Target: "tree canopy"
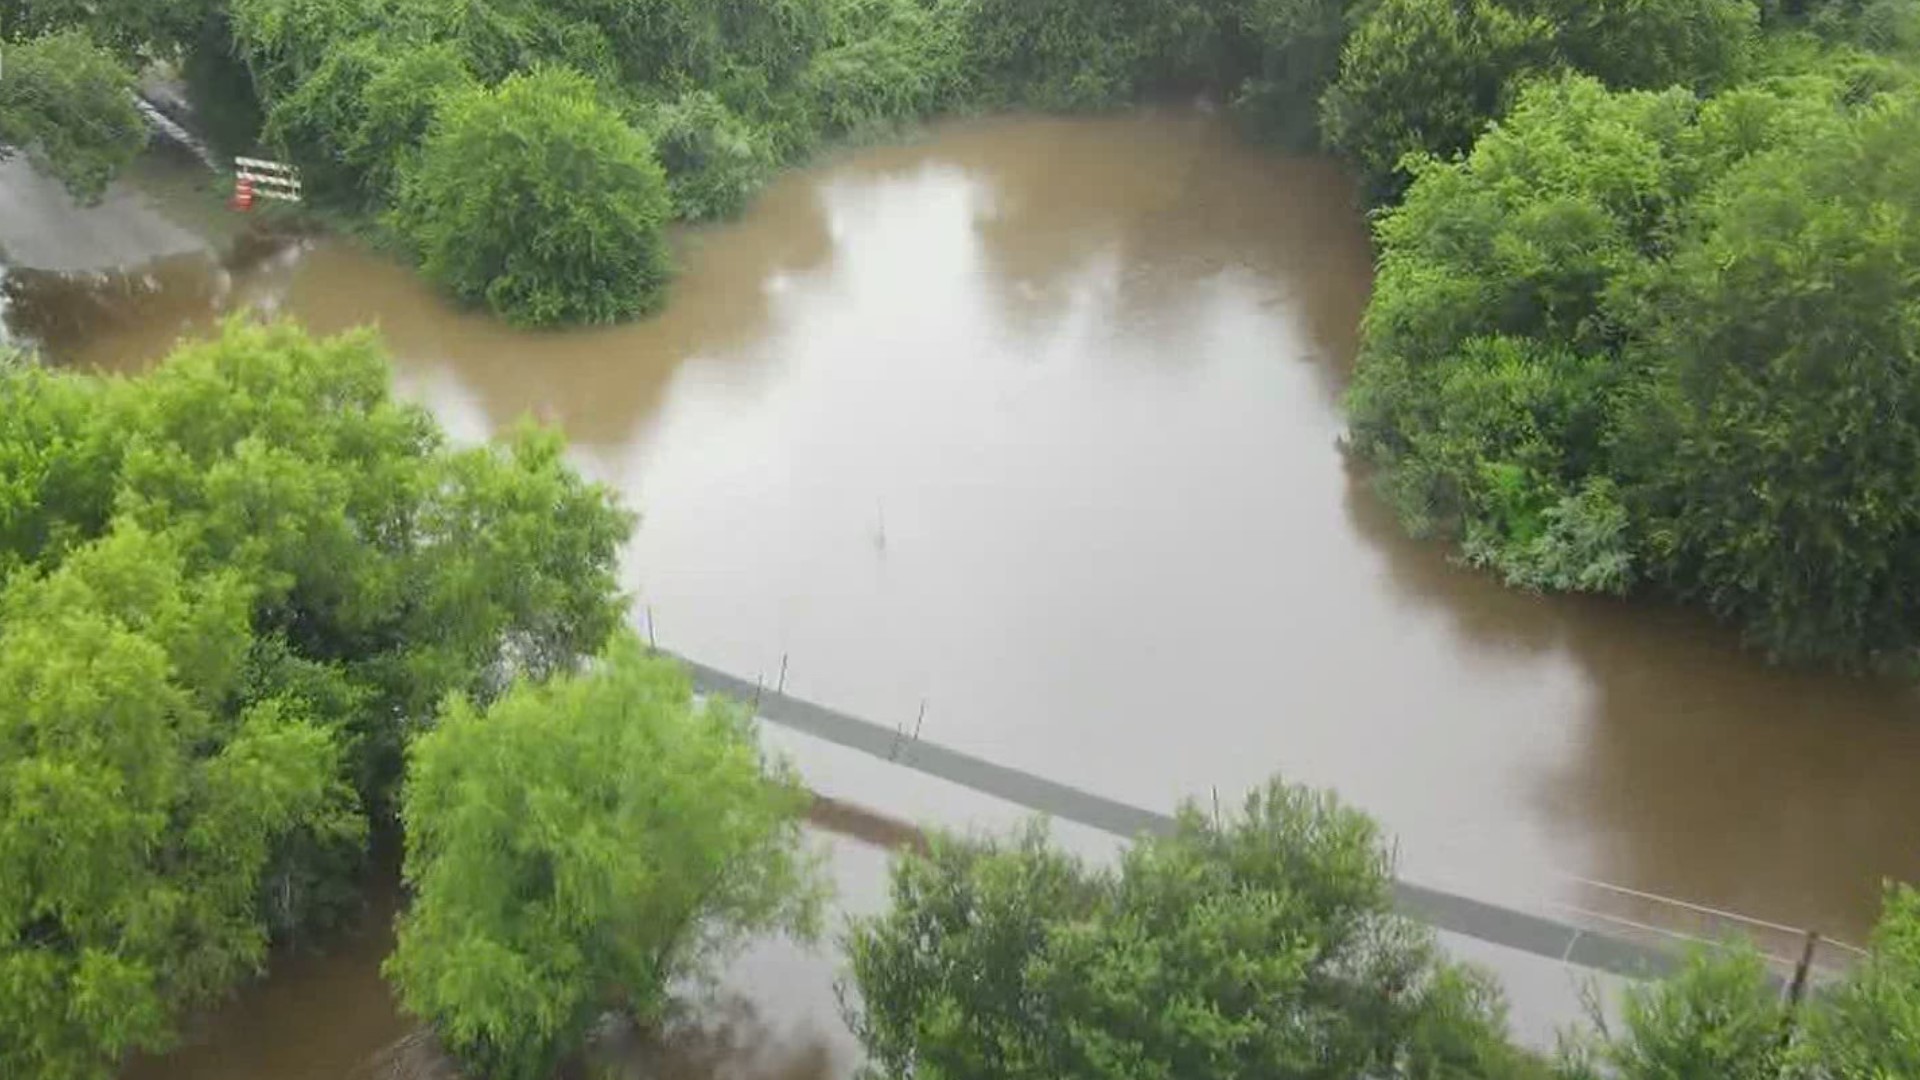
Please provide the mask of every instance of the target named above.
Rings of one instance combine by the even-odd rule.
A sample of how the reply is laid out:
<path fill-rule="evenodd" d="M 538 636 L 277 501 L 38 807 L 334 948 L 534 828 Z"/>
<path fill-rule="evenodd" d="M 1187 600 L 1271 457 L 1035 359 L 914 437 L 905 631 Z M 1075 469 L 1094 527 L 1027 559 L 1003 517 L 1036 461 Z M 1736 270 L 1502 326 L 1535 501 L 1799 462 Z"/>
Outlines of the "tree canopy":
<path fill-rule="evenodd" d="M 1174 835 L 1136 840 L 1113 871 L 1092 867 L 1053 848 L 1037 827 L 1009 841 L 937 837 L 929 855 L 896 862 L 888 911 L 854 923 L 847 939 L 855 998 L 849 1016 L 878 1076 L 1016 1080 L 1062 1077 L 1206 1076 L 1210 1077 L 1519 1076 L 1531 1063 L 1507 1044 L 1499 995 L 1484 978 L 1443 958 L 1429 934 L 1391 911 L 1391 863 L 1373 822 L 1324 795 L 1276 782 L 1250 796 L 1241 815 L 1219 822 L 1187 806 Z"/>
<path fill-rule="evenodd" d="M 586 673 L 518 686 L 484 710 L 458 696 L 444 709 L 437 725 L 411 745 L 403 814 L 407 846 L 405 876 L 415 892 L 387 970 L 407 1008 L 430 1022 L 452 1050 L 484 1075 L 502 1080 L 539 1080 L 583 1041 L 592 1022 L 609 1009 L 646 1021 L 658 1020 L 674 983 L 703 972 L 716 951 L 746 934 L 776 929 L 810 930 L 813 918 L 811 865 L 800 848 L 799 817 L 808 797 L 789 775 L 759 752 L 749 718 L 737 707 L 714 699 L 695 703 L 685 672 L 624 636 Z"/>
<path fill-rule="evenodd" d="M 352 901 L 369 819 L 392 806 L 404 744 L 451 691 L 489 702 L 514 679 L 563 673 L 603 645 L 623 614 L 612 563 L 631 519 L 562 463 L 556 436 L 526 431 L 506 446 L 453 450 L 424 413 L 390 398 L 383 356 L 367 334 L 317 341 L 288 326 L 231 324 L 214 340 L 184 347 L 150 374 L 126 381 L 0 364 L 0 796 L 0 1074 L 103 1079 L 126 1051 L 164 1047 L 182 1010 L 217 996 L 257 969 L 270 936 L 325 924 Z"/>
<path fill-rule="evenodd" d="M 510 76 L 494 90 L 475 88 L 453 94 L 442 105 L 417 160 L 405 174 L 395 218 L 399 231 L 420 253 L 424 273 L 464 299 L 483 302 L 515 324 L 530 326 L 617 321 L 660 306 L 670 274 L 670 256 L 662 230 L 671 209 L 666 180 L 649 140 L 599 100 L 590 80 L 563 69 Z"/>

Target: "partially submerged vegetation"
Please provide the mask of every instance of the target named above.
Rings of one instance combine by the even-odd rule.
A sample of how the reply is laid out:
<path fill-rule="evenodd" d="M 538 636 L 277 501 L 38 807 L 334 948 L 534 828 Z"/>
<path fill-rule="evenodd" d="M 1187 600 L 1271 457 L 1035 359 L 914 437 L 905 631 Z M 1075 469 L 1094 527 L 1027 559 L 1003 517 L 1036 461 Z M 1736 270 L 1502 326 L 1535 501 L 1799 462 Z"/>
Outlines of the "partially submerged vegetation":
<path fill-rule="evenodd" d="M 384 355 L 365 333 L 317 342 L 292 327 L 230 324 L 216 340 L 184 347 L 152 373 L 129 381 L 0 364 L 0 914 L 0 1076 L 104 1079 L 128 1053 L 166 1049 L 185 1011 L 220 998 L 260 969 L 270 940 L 314 937 L 355 909 L 370 835 L 405 819 L 408 879 L 418 890 L 393 967 L 403 998 L 489 1075 L 535 1076 L 603 1008 L 656 1009 L 673 978 L 696 971 L 732 930 L 806 923 L 812 887 L 796 838 L 804 801 L 731 710 L 693 704 L 683 675 L 615 637 L 625 610 L 613 570 L 633 519 L 563 463 L 558 435 L 529 429 L 496 446 L 456 450 L 424 411 L 391 398 Z"/>
<path fill-rule="evenodd" d="M 1709 607 L 1774 655 L 1854 666 L 1910 664 L 1920 639 L 1920 285 L 1920 96 L 1908 57 L 1920 38 L 1913 0 L 1755 5 L 1742 0 L 1232 0 L 237 0 L 174 4 L 0 0 L 8 49 L 0 137 L 92 197 L 141 141 L 126 94 L 134 65 L 163 56 L 244 92 L 264 146 L 301 164 L 314 199 L 387 229 L 447 290 L 527 326 L 606 321 L 651 311 L 668 284 L 664 222 L 735 214 L 770 173 L 830 140 L 975 108 L 1108 108 L 1164 91 L 1215 93 L 1256 137 L 1330 147 L 1357 165 L 1377 206 L 1381 268 L 1351 399 L 1353 440 L 1412 529 L 1453 539 L 1467 559 L 1530 589 L 1679 595 Z M 88 1080 L 170 1040 L 182 1015 L 259 968 L 268 942 L 325 926 L 349 906 L 370 831 L 404 820 L 415 902 L 390 971 L 404 998 L 480 1076 L 541 1077 L 603 1010 L 655 1018 L 671 985 L 737 933 L 810 923 L 812 888 L 795 825 L 802 801 L 733 713 L 693 702 L 680 676 L 623 640 L 613 562 L 632 520 L 564 464 L 557 435 L 526 430 L 500 446 L 458 451 L 423 413 L 394 401 L 372 342 L 236 324 L 126 382 L 0 363 L 0 1074 Z M 1635 992 L 1619 1032 L 1597 1031 L 1551 1064 L 1509 1046 L 1494 992 L 1385 909 L 1389 865 L 1364 818 L 1277 784 L 1230 824 L 1189 814 L 1178 837 L 1140 842 L 1113 872 L 1075 864 L 1032 835 L 1010 845 L 945 840 L 898 870 L 893 911 L 854 928 L 855 1025 L 882 1076 L 1564 1075 L 1844 1078 L 1920 1074 L 1920 900 L 1894 889 L 1872 960 L 1833 993 L 1792 1012 L 1772 999 L 1751 956 L 1703 957 L 1678 980 Z"/>
<path fill-rule="evenodd" d="M 1353 448 L 1378 465 L 1381 486 L 1413 531 L 1453 541 L 1466 559 L 1528 589 L 1675 595 L 1708 607 L 1773 656 L 1853 667 L 1907 666 L 1920 638 L 1920 444 L 1914 394 L 1917 67 L 1920 5 L 1911 0 L 1776 3 L 1751 0 L 1061 0 L 599 0 L 203 0 L 154 14 L 16 0 L 9 23 L 29 64 L 72 53 L 59 109 L 0 88 L 0 137 L 56 164 L 78 192 L 94 193 L 126 152 L 122 62 L 177 55 L 255 101 L 263 146 L 302 165 L 313 200 L 380 229 L 451 293 L 528 327 L 631 318 L 657 308 L 672 276 L 662 226 L 736 214 L 768 176 L 830 139 L 883 132 L 941 113 L 983 109 L 1100 110 L 1159 94 L 1203 92 L 1224 100 L 1251 137 L 1330 149 L 1354 163 L 1377 206 L 1381 268 L 1351 399 Z"/>
<path fill-rule="evenodd" d="M 1147 1076 L 1329 1080 L 1455 1077 L 1479 1080 L 1863 1080 L 1920 1074 L 1920 892 L 1891 888 L 1869 958 L 1839 982 L 1798 1003 L 1785 999 L 1759 953 L 1740 943 L 1695 953 L 1673 978 L 1630 987 L 1617 1005 L 1565 1034 L 1553 1054 L 1538 1053 L 1513 1044 L 1500 991 L 1485 975 L 1446 958 L 1431 933 L 1391 911 L 1392 857 L 1373 822 L 1329 797 L 1275 781 L 1252 793 L 1240 814 L 1225 818 L 1188 806 L 1173 836 L 1139 839 L 1110 867 L 1092 866 L 1057 849 L 1037 825 L 1008 838 L 935 836 L 930 852 L 895 863 L 888 911 L 853 922 L 847 940 L 852 978 L 849 1019 L 869 1056 L 869 1076 L 888 1079 L 1035 1080 L 1066 1076 L 1118 1080 Z"/>
<path fill-rule="evenodd" d="M 0 752 L 0 1066 L 6 1075 L 107 1080 L 128 1054 L 166 1049 L 189 1011 L 230 993 L 263 965 L 270 942 L 317 935 L 352 909 L 371 834 L 400 827 L 412 897 L 387 971 L 402 1001 L 476 1079 L 539 1080 L 576 1055 L 609 1013 L 647 1024 L 744 935 L 811 931 L 820 893 L 799 830 L 808 799 L 734 706 L 694 699 L 684 674 L 625 635 L 612 567 L 632 519 L 563 463 L 556 435 L 524 430 L 500 446 L 455 450 L 423 412 L 393 400 L 379 349 L 363 334 L 316 342 L 290 326 L 233 324 L 139 378 L 121 381 L 0 363 Z M 1827 1080 L 1908 1073 L 1920 1043 L 1919 899 L 1894 889 L 1871 960 L 1838 988 L 1794 1009 L 1782 1007 L 1750 953 L 1703 955 L 1679 980 L 1635 991 L 1619 1031 L 1591 1030 L 1550 1061 L 1512 1044 L 1498 989 L 1391 910 L 1391 858 L 1375 825 L 1330 797 L 1273 782 L 1231 819 L 1187 809 L 1174 836 L 1138 840 L 1112 869 L 1081 864 L 1032 831 L 1010 842 L 940 838 L 897 863 L 892 908 L 851 928 L 851 1023 L 881 1077 L 1235 1076 L 1716 1077 Z"/>

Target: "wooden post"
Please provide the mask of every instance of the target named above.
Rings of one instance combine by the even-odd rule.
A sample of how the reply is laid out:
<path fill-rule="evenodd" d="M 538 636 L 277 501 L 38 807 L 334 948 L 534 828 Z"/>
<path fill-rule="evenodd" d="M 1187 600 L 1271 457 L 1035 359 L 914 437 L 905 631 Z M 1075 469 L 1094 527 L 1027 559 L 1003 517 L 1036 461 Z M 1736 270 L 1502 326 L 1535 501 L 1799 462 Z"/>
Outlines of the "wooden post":
<path fill-rule="evenodd" d="M 1816 931 L 1807 930 L 1801 954 L 1796 964 L 1793 977 L 1786 990 L 1786 1009 L 1780 1041 L 1780 1046 L 1783 1052 L 1790 1047 L 1795 1037 L 1798 1020 L 1798 1009 L 1805 996 L 1812 962 L 1820 938 Z"/>
<path fill-rule="evenodd" d="M 1807 930 L 1801 955 L 1796 965 L 1794 974 L 1787 991 L 1787 1004 L 1790 1011 L 1795 1010 L 1804 999 L 1810 974 L 1810 969 L 1819 939 L 1818 931 Z"/>
<path fill-rule="evenodd" d="M 659 651 L 655 631 L 654 611 L 652 605 L 648 604 L 646 609 L 647 619 L 647 627 L 650 649 L 655 652 Z"/>
<path fill-rule="evenodd" d="M 784 695 L 784 685 L 788 668 L 788 654 L 783 653 L 776 689 L 776 695 Z"/>

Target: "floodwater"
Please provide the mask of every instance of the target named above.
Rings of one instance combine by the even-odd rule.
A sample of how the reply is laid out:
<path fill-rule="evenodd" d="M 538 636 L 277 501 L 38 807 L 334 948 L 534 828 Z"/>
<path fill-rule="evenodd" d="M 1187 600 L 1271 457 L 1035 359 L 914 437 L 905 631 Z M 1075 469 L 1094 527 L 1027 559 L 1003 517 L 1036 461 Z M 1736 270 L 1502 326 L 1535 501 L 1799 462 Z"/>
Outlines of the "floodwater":
<path fill-rule="evenodd" d="M 1451 564 L 1442 550 L 1407 540 L 1340 452 L 1340 407 L 1370 280 L 1370 251 L 1350 183 L 1332 166 L 1248 149 L 1205 116 L 1158 114 L 1102 119 L 1003 119 L 951 125 L 912 145 L 854 153 L 781 179 L 740 222 L 687 235 L 675 295 L 664 315 L 638 326 L 533 336 L 448 307 L 401 266 L 342 241 L 253 247 L 222 265 L 201 256 L 165 261 L 134 274 L 80 279 L 18 272 L 6 284 L 10 325 L 66 364 L 135 370 L 236 307 L 277 311 L 324 331 L 377 322 L 396 355 L 399 385 L 463 438 L 482 438 L 528 415 L 565 425 L 582 468 L 619 489 L 644 519 L 626 561 L 637 619 L 663 646 L 749 676 L 787 667 L 787 690 L 890 724 L 923 721 L 926 739 L 1149 807 L 1193 796 L 1231 798 L 1274 773 L 1336 789 L 1396 832 L 1409 877 L 1495 900 L 1559 889 L 1557 874 L 1592 878 L 1858 939 L 1870 923 L 1883 877 L 1920 878 L 1920 730 L 1913 691 L 1897 685 L 1771 668 L 1692 614 L 1637 604 L 1526 595 Z"/>

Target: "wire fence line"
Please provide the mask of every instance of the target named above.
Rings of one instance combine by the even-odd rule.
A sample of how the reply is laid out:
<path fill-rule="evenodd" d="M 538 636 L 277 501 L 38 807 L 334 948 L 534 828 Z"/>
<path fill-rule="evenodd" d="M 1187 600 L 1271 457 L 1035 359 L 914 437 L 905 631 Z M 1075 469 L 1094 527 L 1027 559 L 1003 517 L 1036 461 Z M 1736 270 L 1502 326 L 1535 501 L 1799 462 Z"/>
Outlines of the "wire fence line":
<path fill-rule="evenodd" d="M 1797 997 L 1809 978 L 1823 978 L 1865 951 L 1795 928 L 1587 879 L 1558 876 L 1595 896 L 1639 905 L 1634 913 L 1596 911 L 1597 904 L 1542 899 L 1546 911 L 1535 911 L 1401 879 L 1395 882 L 1396 905 L 1403 913 L 1441 930 L 1582 968 L 1637 979 L 1656 978 L 1675 972 L 1690 946 L 1722 947 L 1734 936 L 1753 940 L 1767 959 L 1776 984 Z M 785 693 L 788 659 L 783 655 L 778 678 L 771 687 L 764 676 L 751 680 L 670 652 L 661 652 L 685 666 L 697 690 L 747 702 L 758 719 L 948 781 L 1047 816 L 1127 838 L 1168 834 L 1176 824 L 1172 815 L 1133 805 L 920 739 L 928 704 L 923 698 L 915 725 L 890 727 Z M 1695 930 L 1682 930 L 1672 924 L 1695 919 Z"/>

